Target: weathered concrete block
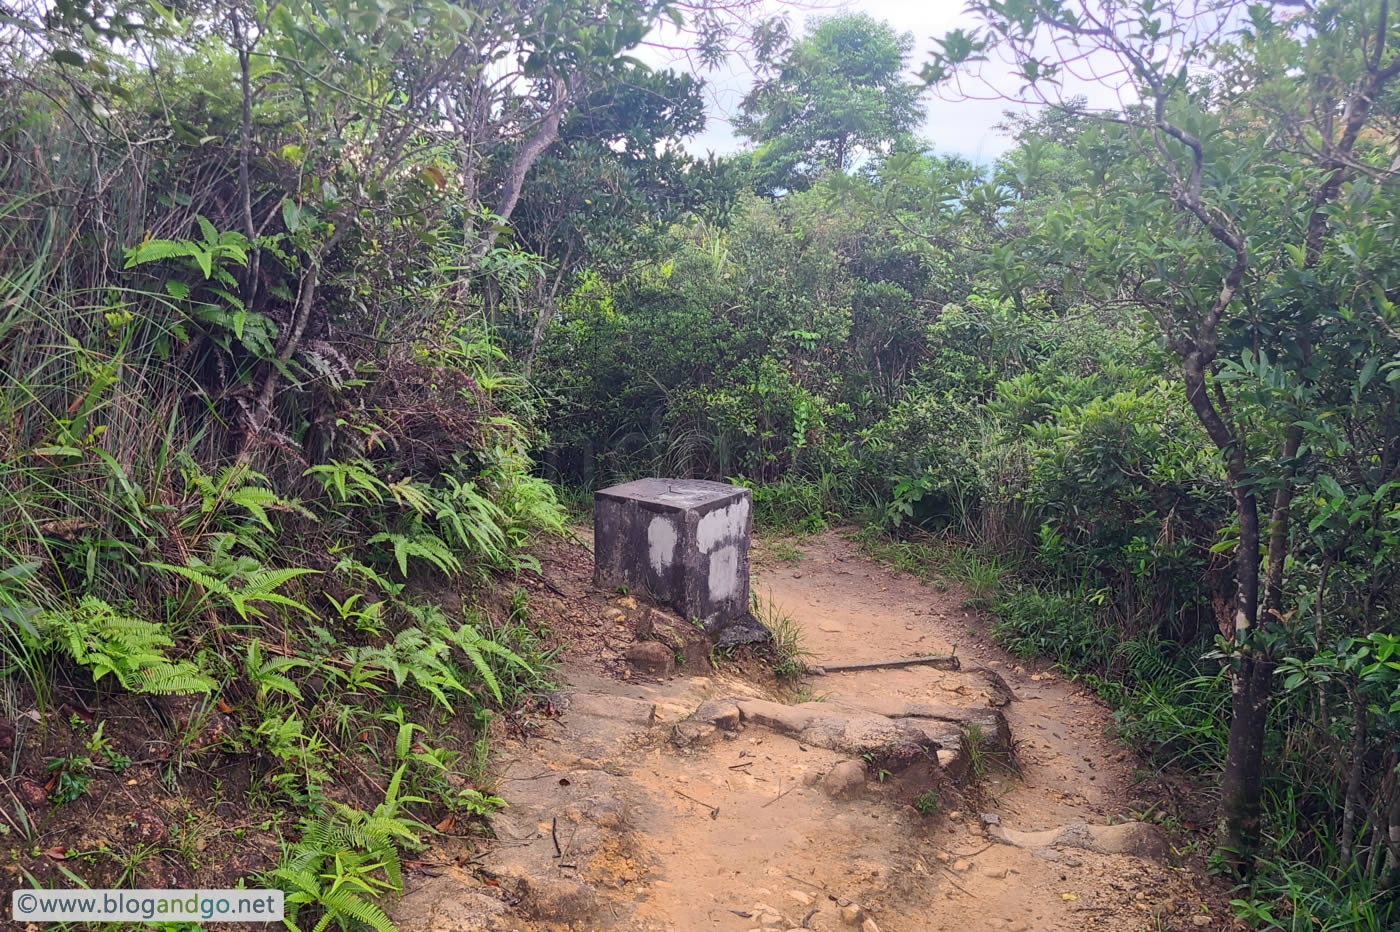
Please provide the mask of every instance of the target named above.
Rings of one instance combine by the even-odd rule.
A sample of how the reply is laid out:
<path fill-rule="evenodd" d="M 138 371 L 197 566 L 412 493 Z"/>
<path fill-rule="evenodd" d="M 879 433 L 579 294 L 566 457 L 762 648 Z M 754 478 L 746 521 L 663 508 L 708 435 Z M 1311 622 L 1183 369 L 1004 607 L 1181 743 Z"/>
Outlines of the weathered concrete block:
<path fill-rule="evenodd" d="M 749 612 L 749 554 L 752 492 L 747 488 L 702 480 L 641 479 L 595 493 L 595 585 L 604 588 L 626 586 L 671 606 L 686 620 L 698 620 L 712 634 Z"/>

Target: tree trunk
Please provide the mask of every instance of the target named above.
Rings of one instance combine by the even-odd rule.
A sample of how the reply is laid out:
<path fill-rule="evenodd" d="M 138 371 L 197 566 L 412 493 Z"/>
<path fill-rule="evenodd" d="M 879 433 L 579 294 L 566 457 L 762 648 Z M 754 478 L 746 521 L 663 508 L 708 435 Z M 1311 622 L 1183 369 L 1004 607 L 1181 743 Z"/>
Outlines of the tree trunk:
<path fill-rule="evenodd" d="M 1183 373 L 1189 403 L 1224 457 L 1236 506 L 1240 536 L 1236 556 L 1236 597 L 1233 640 L 1240 654 L 1232 676 L 1232 714 L 1221 791 L 1221 814 L 1224 825 L 1223 853 L 1241 875 L 1249 871 L 1259 835 L 1264 745 L 1275 663 L 1249 643 L 1259 618 L 1261 536 L 1258 501 L 1248 485 L 1246 450 L 1243 443 L 1210 400 L 1205 376 L 1207 363 L 1214 357 L 1214 331 L 1205 330 L 1206 353 L 1197 349 L 1183 355 Z"/>
<path fill-rule="evenodd" d="M 1386 813 L 1386 852 L 1384 886 L 1391 891 L 1400 885 L 1400 792 L 1396 791 L 1394 775 L 1396 764 L 1396 753 L 1392 750 L 1386 754 L 1384 765 L 1387 776 L 1383 782 L 1383 803 Z"/>
<path fill-rule="evenodd" d="M 549 294 L 540 296 L 540 304 L 529 350 L 524 361 L 524 377 L 528 380 L 532 375 L 533 364 L 549 324 L 558 308 L 557 295 L 561 282 L 567 271 L 574 248 L 574 241 L 571 237 Z"/>
<path fill-rule="evenodd" d="M 1237 872 L 1247 873 L 1259 838 L 1265 735 L 1275 664 L 1267 658 L 1246 650 L 1232 676 L 1232 718 L 1229 732 L 1227 756 L 1222 782 L 1221 809 L 1224 820 L 1224 847 Z"/>
<path fill-rule="evenodd" d="M 1365 703 L 1358 694 L 1354 683 L 1347 688 L 1356 718 L 1354 727 L 1343 812 L 1340 849 L 1340 860 L 1344 868 L 1352 863 L 1356 838 L 1358 809 L 1362 807 L 1360 797 L 1368 719 L 1368 711 Z"/>

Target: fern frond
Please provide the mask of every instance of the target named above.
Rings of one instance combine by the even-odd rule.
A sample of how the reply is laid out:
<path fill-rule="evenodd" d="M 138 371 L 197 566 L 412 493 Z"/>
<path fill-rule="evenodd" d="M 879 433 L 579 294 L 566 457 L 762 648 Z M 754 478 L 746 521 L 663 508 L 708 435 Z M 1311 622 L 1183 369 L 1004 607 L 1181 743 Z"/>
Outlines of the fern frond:
<path fill-rule="evenodd" d="M 152 665 L 143 666 L 139 671 L 140 684 L 135 691 L 164 695 L 181 695 L 198 693 L 209 694 L 219 685 L 214 679 L 204 674 L 195 665 L 183 662 L 178 664 Z"/>
<path fill-rule="evenodd" d="M 38 649 L 62 649 L 77 663 L 89 669 L 97 683 L 110 674 L 125 688 L 133 691 L 164 694 L 210 692 L 216 683 L 189 661 L 171 662 L 162 650 L 174 643 L 161 625 L 122 614 L 101 600 L 90 596 L 82 599 L 74 609 L 37 613 L 30 628 L 22 628 Z"/>
<path fill-rule="evenodd" d="M 461 569 L 460 561 L 441 538 L 426 532 L 420 532 L 412 538 L 402 533 L 382 532 L 369 538 L 368 544 L 389 543 L 393 546 L 395 560 L 402 575 L 407 578 L 409 556 L 417 557 L 428 561 L 444 573 L 449 574 Z"/>
<path fill-rule="evenodd" d="M 406 505 L 420 514 L 428 514 L 434 502 L 410 480 L 406 479 L 388 484 L 388 490 L 399 505 Z"/>
<path fill-rule="evenodd" d="M 378 932 L 398 932 L 386 913 L 378 906 L 355 894 L 342 891 L 337 891 L 323 896 L 320 902 L 329 909 L 370 926 Z M 330 913 L 317 928 L 323 928 L 330 917 Z"/>
<path fill-rule="evenodd" d="M 178 575 L 192 582 L 206 590 L 232 598 L 233 592 L 224 581 L 193 567 L 157 562 L 148 562 L 143 565 Z"/>

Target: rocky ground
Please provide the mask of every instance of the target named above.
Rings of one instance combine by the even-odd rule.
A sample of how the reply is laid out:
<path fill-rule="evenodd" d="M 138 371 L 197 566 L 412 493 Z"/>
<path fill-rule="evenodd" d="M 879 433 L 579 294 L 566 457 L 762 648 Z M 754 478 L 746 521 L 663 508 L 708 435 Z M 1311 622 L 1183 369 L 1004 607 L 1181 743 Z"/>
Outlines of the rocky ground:
<path fill-rule="evenodd" d="M 1224 895 L 1202 876 L 1189 839 L 1137 820 L 1132 756 L 1106 736 L 1107 710 L 1084 690 L 1045 671 L 1027 670 L 988 642 L 959 596 L 892 573 L 862 557 L 850 541 L 833 533 L 757 552 L 755 590 L 791 615 L 804 632 L 813 668 L 933 654 L 959 662 L 815 674 L 782 684 L 751 661 L 712 657 L 703 633 L 634 597 L 592 590 L 586 550 L 563 547 L 552 550 L 531 603 L 576 644 L 561 672 L 569 687 L 518 722 L 502 746 L 499 793 L 511 806 L 494 821 L 496 840 L 485 847 L 438 851 L 433 865 L 412 875 L 394 917 L 404 932 L 510 929 L 716 930 L 1110 930 L 1233 929 Z"/>

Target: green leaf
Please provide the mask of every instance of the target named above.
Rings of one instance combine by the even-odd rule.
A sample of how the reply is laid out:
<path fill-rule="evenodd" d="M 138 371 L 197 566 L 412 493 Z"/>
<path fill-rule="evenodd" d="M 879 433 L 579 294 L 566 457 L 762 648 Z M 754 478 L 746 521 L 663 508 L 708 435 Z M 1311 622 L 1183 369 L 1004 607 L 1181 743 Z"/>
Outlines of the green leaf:
<path fill-rule="evenodd" d="M 1323 473 L 1318 475 L 1317 479 L 1317 483 L 1329 497 L 1335 500 L 1344 500 L 1346 497 L 1346 493 L 1338 483 L 1331 475 Z"/>
<path fill-rule="evenodd" d="M 301 208 L 289 199 L 285 199 L 282 204 L 282 215 L 286 228 L 289 233 L 295 233 L 301 228 Z"/>
<path fill-rule="evenodd" d="M 1377 372 L 1379 364 L 1379 357 L 1371 357 L 1364 365 L 1358 377 L 1358 392 L 1365 389 L 1369 382 L 1373 379 Z"/>
<path fill-rule="evenodd" d="M 83 451 L 79 448 L 68 446 L 59 446 L 48 445 L 44 446 L 35 447 L 33 451 L 35 454 L 54 457 L 82 457 Z"/>

